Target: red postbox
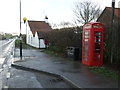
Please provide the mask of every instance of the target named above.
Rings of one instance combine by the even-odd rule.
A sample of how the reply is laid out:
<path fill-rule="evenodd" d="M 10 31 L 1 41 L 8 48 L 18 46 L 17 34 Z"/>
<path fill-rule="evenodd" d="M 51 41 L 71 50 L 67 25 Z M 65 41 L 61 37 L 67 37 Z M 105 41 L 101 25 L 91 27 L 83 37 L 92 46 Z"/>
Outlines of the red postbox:
<path fill-rule="evenodd" d="M 82 63 L 90 66 L 99 66 L 103 64 L 103 56 L 104 40 L 104 25 L 98 22 L 90 22 L 83 25 L 82 41 Z"/>

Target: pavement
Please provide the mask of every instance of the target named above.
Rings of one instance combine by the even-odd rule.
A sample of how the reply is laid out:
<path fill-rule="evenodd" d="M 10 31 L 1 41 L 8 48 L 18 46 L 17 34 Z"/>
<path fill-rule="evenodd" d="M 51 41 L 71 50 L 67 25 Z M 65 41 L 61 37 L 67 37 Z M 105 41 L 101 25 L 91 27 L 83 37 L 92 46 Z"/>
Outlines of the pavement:
<path fill-rule="evenodd" d="M 22 60 L 20 60 L 19 55 L 19 49 L 16 48 L 15 51 L 13 65 L 19 66 L 22 67 L 30 68 L 34 70 L 42 71 L 55 74 L 65 78 L 67 80 L 78 88 L 118 88 L 118 80 L 110 77 L 107 77 L 103 75 L 97 74 L 89 70 L 86 66 L 87 65 L 83 65 L 79 59 L 79 61 L 75 61 L 68 58 L 64 58 L 53 56 L 43 52 L 40 51 L 42 50 L 36 49 L 23 49 L 23 56 Z M 27 76 L 26 78 L 28 78 Z M 34 86 L 35 88 L 35 85 Z M 41 85 L 40 86 L 41 88 Z"/>

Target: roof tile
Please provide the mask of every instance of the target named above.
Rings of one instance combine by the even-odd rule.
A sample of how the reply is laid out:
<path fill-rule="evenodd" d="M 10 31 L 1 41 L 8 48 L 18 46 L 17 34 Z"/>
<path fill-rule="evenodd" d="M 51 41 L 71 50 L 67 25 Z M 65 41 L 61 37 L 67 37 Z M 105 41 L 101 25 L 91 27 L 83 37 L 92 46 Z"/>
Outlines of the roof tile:
<path fill-rule="evenodd" d="M 28 23 L 33 34 L 34 36 L 36 32 L 47 32 L 52 30 L 52 29 L 49 24 L 44 21 L 36 21 L 28 20 Z"/>

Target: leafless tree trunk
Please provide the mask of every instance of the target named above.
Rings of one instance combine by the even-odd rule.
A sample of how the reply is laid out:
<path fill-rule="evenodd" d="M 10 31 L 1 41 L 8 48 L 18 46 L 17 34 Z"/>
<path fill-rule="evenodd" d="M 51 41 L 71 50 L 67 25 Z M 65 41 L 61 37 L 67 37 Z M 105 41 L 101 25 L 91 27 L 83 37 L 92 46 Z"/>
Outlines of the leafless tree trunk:
<path fill-rule="evenodd" d="M 89 22 L 93 20 L 96 20 L 99 16 L 101 11 L 99 7 L 96 5 L 90 2 L 86 1 L 87 2 L 77 2 L 75 5 L 75 9 L 73 11 L 75 15 L 76 19 L 79 23 L 85 23 Z"/>

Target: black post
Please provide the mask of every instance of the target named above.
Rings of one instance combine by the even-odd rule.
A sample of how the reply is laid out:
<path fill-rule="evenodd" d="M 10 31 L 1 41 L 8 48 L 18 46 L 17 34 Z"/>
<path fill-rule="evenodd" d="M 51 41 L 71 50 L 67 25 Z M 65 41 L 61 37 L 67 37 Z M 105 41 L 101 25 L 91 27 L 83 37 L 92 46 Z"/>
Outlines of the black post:
<path fill-rule="evenodd" d="M 22 41 L 21 28 L 21 0 L 20 1 L 20 57 L 22 60 Z"/>
<path fill-rule="evenodd" d="M 113 62 L 113 58 L 114 54 L 113 56 L 114 52 L 114 45 L 115 47 L 114 43 L 115 45 L 114 40 L 114 14 L 115 4 L 115 0 L 112 0 L 112 10 L 111 23 L 111 65 Z"/>

